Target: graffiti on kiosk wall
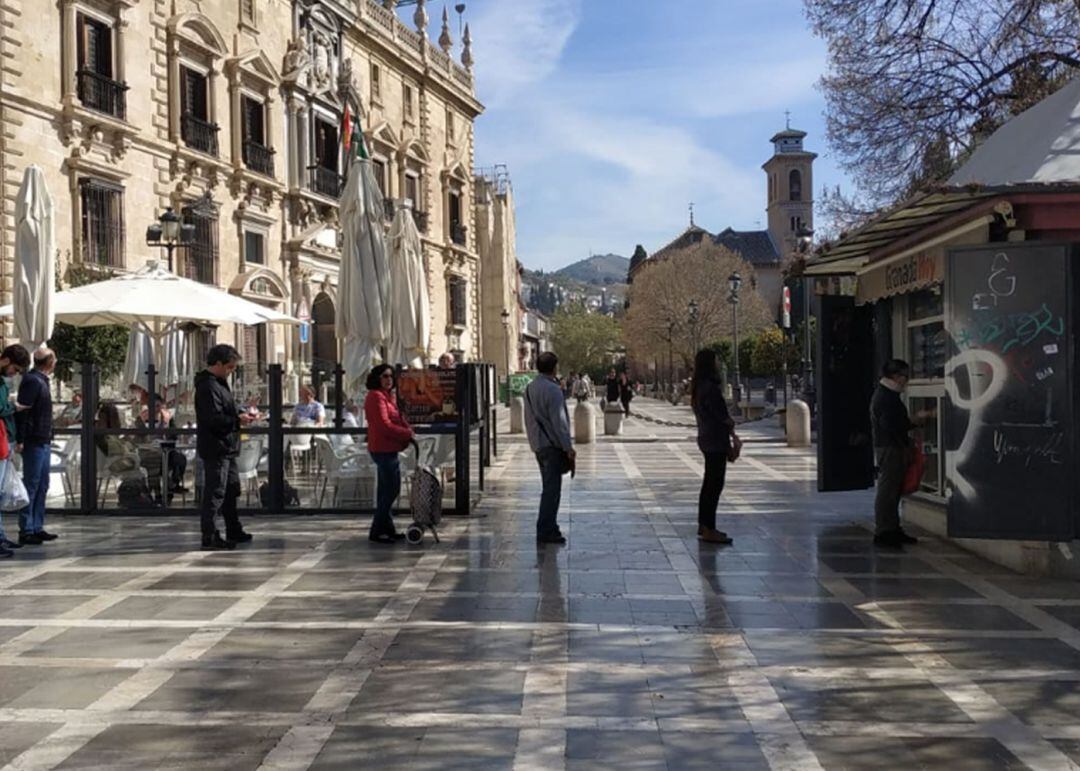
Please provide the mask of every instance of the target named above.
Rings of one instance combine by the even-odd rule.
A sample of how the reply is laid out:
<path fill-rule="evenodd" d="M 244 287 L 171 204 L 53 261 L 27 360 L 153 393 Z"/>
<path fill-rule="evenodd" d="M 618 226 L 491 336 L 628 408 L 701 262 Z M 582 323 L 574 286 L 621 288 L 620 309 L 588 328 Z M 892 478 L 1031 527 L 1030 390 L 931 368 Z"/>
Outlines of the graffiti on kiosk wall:
<path fill-rule="evenodd" d="M 1037 300 L 1037 307 L 1024 308 L 1017 293 L 1020 283 L 1007 254 L 997 253 L 991 261 L 983 284 L 970 297 L 970 308 L 959 308 L 951 330 L 956 353 L 945 365 L 945 387 L 954 408 L 966 414 L 967 424 L 957 449 L 946 454 L 945 463 L 953 493 L 972 501 L 977 497 L 976 489 L 962 469 L 971 462 L 985 460 L 974 455 L 989 453 L 992 465 L 1029 468 L 1040 464 L 1060 465 L 1067 454 L 1066 436 L 1055 419 L 1052 378 L 1064 364 L 1059 355 L 1064 348 L 1065 318 L 1054 310 L 1052 302 Z"/>

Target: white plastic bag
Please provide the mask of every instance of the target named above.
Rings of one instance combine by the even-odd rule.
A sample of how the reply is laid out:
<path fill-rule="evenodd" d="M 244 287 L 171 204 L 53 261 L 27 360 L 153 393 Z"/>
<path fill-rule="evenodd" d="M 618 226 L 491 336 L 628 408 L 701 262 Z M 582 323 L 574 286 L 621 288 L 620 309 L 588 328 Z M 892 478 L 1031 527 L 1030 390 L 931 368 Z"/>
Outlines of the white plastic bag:
<path fill-rule="evenodd" d="M 21 477 L 10 460 L 3 462 L 2 483 L 0 483 L 0 511 L 12 512 L 22 510 L 30 504 L 28 493 Z"/>

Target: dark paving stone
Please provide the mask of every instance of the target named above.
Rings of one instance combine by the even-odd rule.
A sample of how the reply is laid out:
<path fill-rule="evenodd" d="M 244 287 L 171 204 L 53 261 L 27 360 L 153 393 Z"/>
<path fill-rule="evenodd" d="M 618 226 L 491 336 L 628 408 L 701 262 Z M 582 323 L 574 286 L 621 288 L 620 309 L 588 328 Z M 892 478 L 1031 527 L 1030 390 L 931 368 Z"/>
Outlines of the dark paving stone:
<path fill-rule="evenodd" d="M 148 759 L 152 759 L 153 768 L 194 768 L 227 771 L 258 768 L 266 754 L 276 745 L 287 728 L 282 726 L 253 727 L 240 725 L 204 726 L 141 725 L 112 725 L 90 741 L 57 767 L 64 769 L 135 769 L 148 767 Z"/>
<path fill-rule="evenodd" d="M 760 749 L 754 735 L 750 733 L 728 734 L 711 734 L 707 732 L 676 732 L 664 731 L 661 735 L 668 768 L 689 771 L 709 771 L 720 768 L 738 771 L 768 771 L 770 766 Z"/>
<path fill-rule="evenodd" d="M 19 594 L 15 591 L 0 594 L 0 606 L 5 617 L 11 619 L 37 619 L 52 618 L 67 612 L 94 598 L 94 595 L 84 594 L 66 594 L 62 596 L 45 596 L 26 594 Z"/>
<path fill-rule="evenodd" d="M 244 592 L 256 589 L 274 575 L 272 572 L 222 572 L 197 569 L 193 569 L 171 575 L 147 587 L 152 590 L 195 591 L 203 590 Z"/>
<path fill-rule="evenodd" d="M 132 672 L 128 670 L 94 668 L 38 667 L 30 665 L 0 666 L 0 707 L 24 709 L 39 708 L 84 709 L 111 689 L 131 676 Z"/>
<path fill-rule="evenodd" d="M 34 722 L 15 722 L 11 723 L 0 723 L 0 763 L 7 765 L 19 755 L 46 737 L 61 726 L 61 724 L 41 724 Z"/>
<path fill-rule="evenodd" d="M 178 598 L 172 597 L 136 596 L 127 598 L 95 615 L 95 619 L 119 619 L 142 620 L 152 619 L 171 620 L 211 620 L 237 602 L 241 598 L 213 597 L 198 598 L 190 597 Z"/>
<path fill-rule="evenodd" d="M 575 662 L 592 661 L 606 663 L 620 663 L 643 664 L 645 659 L 637 632 L 592 631 L 572 630 L 569 633 L 569 659 Z"/>
<path fill-rule="evenodd" d="M 663 771 L 668 769 L 663 741 L 659 731 L 636 731 L 630 732 L 581 729 L 567 730 L 566 745 L 567 769 L 645 769 Z"/>
<path fill-rule="evenodd" d="M 383 657 L 387 661 L 429 661 L 433 662 L 484 661 L 528 662 L 532 654 L 532 631 L 478 629 L 435 628 L 431 629 L 406 629 L 399 632 Z"/>
<path fill-rule="evenodd" d="M 1031 725 L 1076 725 L 1080 720 L 1080 688 L 1075 681 L 1030 680 L 1026 681 L 980 680 L 978 684 L 1019 719 Z"/>
<path fill-rule="evenodd" d="M 1036 628 L 1004 608 L 992 605 L 906 605 L 901 602 L 890 603 L 886 609 L 888 613 L 907 629 L 1012 631 L 1032 631 Z"/>
<path fill-rule="evenodd" d="M 347 711 L 346 719 L 362 718 L 373 712 L 411 712 L 419 708 L 433 712 L 467 712 L 509 714 L 520 714 L 525 673 L 521 671 L 497 670 L 478 672 L 463 671 L 427 670 L 420 662 L 406 670 L 377 670 L 370 675 Z"/>
<path fill-rule="evenodd" d="M 1080 670 L 1080 651 L 1056 639 L 993 637 L 974 638 L 928 638 L 921 641 L 929 650 L 943 657 L 954 667 L 965 669 L 1049 669 Z"/>
<path fill-rule="evenodd" d="M 202 658 L 211 661 L 273 660 L 277 661 L 300 660 L 325 660 L 340 661 L 353 647 L 364 633 L 358 629 L 238 629 L 231 632 L 220 642 L 211 648 Z"/>
<path fill-rule="evenodd" d="M 35 646 L 23 655 L 30 658 L 37 657 L 122 659 L 135 658 L 157 658 L 185 639 L 193 630 L 161 628 L 136 628 L 123 629 L 81 628 L 70 629 L 49 640 Z"/>
<path fill-rule="evenodd" d="M 889 640 L 876 637 L 867 637 L 789 633 L 777 634 L 765 634 L 750 632 L 744 637 L 760 666 L 837 667 L 898 667 L 913 668 L 912 664 L 901 654 L 894 649 Z"/>
<path fill-rule="evenodd" d="M 877 736 L 807 736 L 807 742 L 827 771 L 878 771 L 884 767 L 910 769 L 976 771 L 1019 770 L 1028 768 L 996 740 L 980 738 L 900 738 Z"/>
<path fill-rule="evenodd" d="M 376 768 L 391 771 L 460 771 L 512 769 L 518 731 L 510 729 L 472 729 L 468 730 L 381 728 L 349 726 L 337 726 L 310 768 L 314 771 L 351 771 L 358 768 Z"/>
<path fill-rule="evenodd" d="M 272 675 L 272 701 L 268 701 L 267 671 L 252 668 L 236 669 L 219 668 L 187 669 L 176 672 L 170 679 L 138 704 L 136 710 L 187 710 L 196 705 L 201 710 L 299 712 L 326 679 L 327 672 L 318 668 L 297 670 L 283 666 L 274 668 Z"/>
<path fill-rule="evenodd" d="M 982 595 L 957 581 L 946 578 L 903 578 L 875 577 L 873 578 L 849 578 L 849 582 L 869 599 L 981 599 Z"/>
<path fill-rule="evenodd" d="M 331 622 L 364 621 L 372 621 L 392 598 L 388 597 L 345 597 L 327 596 L 325 597 L 279 597 L 272 600 L 250 619 L 254 622 Z"/>
<path fill-rule="evenodd" d="M 74 591 L 83 590 L 100 590 L 113 589 L 141 575 L 134 571 L 108 572 L 86 571 L 50 571 L 17 584 L 13 589 L 70 589 Z"/>
<path fill-rule="evenodd" d="M 361 571 L 349 572 L 307 572 L 288 587 L 293 591 L 380 591 L 391 592 L 396 591 L 408 574 L 406 570 L 389 570 L 384 572 Z M 359 566 L 370 567 L 367 563 L 362 561 L 357 555 L 353 555 L 354 567 Z M 319 567 L 327 567 L 325 557 Z"/>
<path fill-rule="evenodd" d="M 932 683 L 907 680 L 846 681 L 785 678 L 770 678 L 777 694 L 795 721 L 913 722 L 941 723 L 946 722 L 970 722 L 969 718 Z"/>

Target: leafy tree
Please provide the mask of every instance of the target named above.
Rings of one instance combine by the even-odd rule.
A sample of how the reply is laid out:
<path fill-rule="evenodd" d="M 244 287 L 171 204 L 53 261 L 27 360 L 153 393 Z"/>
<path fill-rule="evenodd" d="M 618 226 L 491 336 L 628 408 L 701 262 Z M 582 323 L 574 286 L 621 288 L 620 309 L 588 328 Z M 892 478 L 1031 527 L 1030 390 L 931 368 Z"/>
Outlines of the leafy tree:
<path fill-rule="evenodd" d="M 807 16 L 815 33 L 829 44 L 829 71 L 820 82 L 826 98 L 827 138 L 854 177 L 864 199 L 855 206 L 865 212 L 896 201 L 919 186 L 944 178 L 983 138 L 1010 117 L 1032 106 L 1080 72 L 1076 36 L 1080 23 L 1080 4 L 1074 0 L 804 0 Z M 833 205 L 845 202 L 833 196 Z"/>
<path fill-rule="evenodd" d="M 778 327 L 772 327 L 762 331 L 753 340 L 750 372 L 756 377 L 779 377 L 783 372 L 783 363 L 786 355 L 789 372 L 797 372 L 799 368 L 799 349 L 789 340 L 785 341 L 783 331 Z"/>
<path fill-rule="evenodd" d="M 56 373 L 59 380 L 69 382 L 75 377 L 77 364 L 84 362 L 93 362 L 97 364 L 102 380 L 115 376 L 122 370 L 128 346 L 129 328 L 116 325 L 83 327 L 57 322 L 49 346 L 57 355 Z M 69 285 L 75 287 L 110 278 L 112 275 L 103 275 L 99 272 L 92 272 L 80 263 L 71 263 L 66 272 Z M 57 291 L 61 289 L 59 275 L 57 281 Z"/>
<path fill-rule="evenodd" d="M 618 323 L 612 317 L 588 312 L 580 304 L 561 307 L 552 320 L 552 346 L 560 361 L 560 369 L 563 373 L 585 371 L 594 377 L 603 372 L 610 366 L 612 355 L 618 348 L 620 340 L 620 331 Z"/>

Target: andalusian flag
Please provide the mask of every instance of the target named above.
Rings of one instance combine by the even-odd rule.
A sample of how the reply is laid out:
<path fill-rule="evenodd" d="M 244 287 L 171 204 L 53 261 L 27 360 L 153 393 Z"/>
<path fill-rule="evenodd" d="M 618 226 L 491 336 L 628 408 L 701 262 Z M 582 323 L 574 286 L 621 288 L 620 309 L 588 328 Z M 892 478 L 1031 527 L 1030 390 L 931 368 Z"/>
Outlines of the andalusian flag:
<path fill-rule="evenodd" d="M 352 117 L 348 103 L 346 103 L 343 114 L 341 131 L 342 143 L 345 157 L 348 158 L 352 139 Z"/>
<path fill-rule="evenodd" d="M 351 161 L 352 157 L 350 150 L 355 150 L 356 156 L 362 159 L 367 159 L 369 156 L 363 139 L 363 135 L 359 125 L 359 121 L 354 125 L 348 104 L 346 104 L 342 121 L 342 144 L 344 151 L 345 157 Z"/>

